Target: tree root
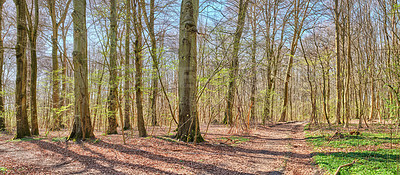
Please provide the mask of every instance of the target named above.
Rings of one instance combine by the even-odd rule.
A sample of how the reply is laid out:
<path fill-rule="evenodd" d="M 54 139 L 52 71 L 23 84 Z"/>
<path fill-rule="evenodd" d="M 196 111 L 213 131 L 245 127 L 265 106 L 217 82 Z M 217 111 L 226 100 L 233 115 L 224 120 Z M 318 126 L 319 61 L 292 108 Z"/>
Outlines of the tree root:
<path fill-rule="evenodd" d="M 351 163 L 350 163 L 339 166 L 337 170 L 334 175 L 338 175 L 340 171 L 340 169 L 346 167 L 351 166 L 356 163 L 356 160 L 355 160 Z"/>

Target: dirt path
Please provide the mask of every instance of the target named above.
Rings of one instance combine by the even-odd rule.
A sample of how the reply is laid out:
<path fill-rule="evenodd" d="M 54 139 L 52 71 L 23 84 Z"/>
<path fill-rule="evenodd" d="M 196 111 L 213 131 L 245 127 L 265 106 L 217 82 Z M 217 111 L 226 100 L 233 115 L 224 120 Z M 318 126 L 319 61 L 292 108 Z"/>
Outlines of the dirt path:
<path fill-rule="evenodd" d="M 163 137 L 154 137 L 144 138 L 130 137 L 125 145 L 121 144 L 121 135 L 103 136 L 97 136 L 100 140 L 95 143 L 91 142 L 80 144 L 61 142 L 55 142 L 49 139 L 13 142 L 7 142 L 10 136 L 0 135 L 0 167 L 5 167 L 8 174 L 287 174 L 291 175 L 314 174 L 319 174 L 311 163 L 311 153 L 304 139 L 303 127 L 305 123 L 296 122 L 280 124 L 265 127 L 260 125 L 249 134 L 236 133 L 235 137 L 248 139 L 243 142 L 236 140 L 227 140 L 222 138 L 231 138 L 232 134 L 228 134 L 231 130 L 224 126 L 211 126 L 205 138 L 207 142 L 195 145 L 172 141 Z M 154 135 L 160 135 L 166 134 L 164 128 L 156 128 Z"/>

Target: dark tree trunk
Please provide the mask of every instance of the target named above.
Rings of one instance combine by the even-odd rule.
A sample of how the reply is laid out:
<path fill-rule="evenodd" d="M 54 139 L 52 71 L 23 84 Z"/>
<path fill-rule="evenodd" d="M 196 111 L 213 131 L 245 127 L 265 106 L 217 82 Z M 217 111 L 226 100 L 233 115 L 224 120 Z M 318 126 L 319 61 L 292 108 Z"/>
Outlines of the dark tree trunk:
<path fill-rule="evenodd" d="M 117 40 L 117 19 L 116 2 L 115 0 L 111 0 L 110 19 L 110 32 L 111 30 L 110 37 L 110 47 L 111 45 L 110 52 L 110 66 L 109 71 L 110 69 L 109 90 L 110 88 L 108 99 L 108 127 L 107 134 L 117 134 L 117 122 L 116 117 L 117 101 L 115 100 L 118 100 L 117 95 L 118 82 L 117 77 L 117 52 L 116 48 Z"/>
<path fill-rule="evenodd" d="M 154 27 L 154 22 L 155 18 L 154 13 L 155 8 L 154 5 L 154 0 L 150 0 L 150 13 L 149 28 L 151 43 L 151 55 L 153 62 L 152 69 L 152 86 L 151 101 L 151 105 L 152 125 L 154 126 L 158 125 L 157 120 L 157 106 L 158 86 L 158 62 L 159 62 L 156 51 L 157 50 L 156 45 L 156 41 Z"/>
<path fill-rule="evenodd" d="M 131 129 L 130 118 L 131 113 L 130 111 L 131 107 L 130 100 L 131 102 L 130 95 L 130 82 L 131 84 L 130 77 L 131 70 L 130 61 L 130 23 L 131 17 L 130 19 L 131 13 L 131 0 L 126 0 L 126 15 L 127 13 L 125 24 L 126 31 L 125 42 L 125 74 L 124 79 L 125 77 L 124 88 L 125 105 L 124 112 L 125 110 L 124 116 L 124 120 L 123 129 L 126 130 Z"/>
<path fill-rule="evenodd" d="M 252 70 L 251 77 L 251 87 L 250 106 L 251 110 L 250 115 L 251 115 L 250 120 L 251 118 L 252 123 L 254 123 L 256 119 L 255 112 L 256 107 L 255 100 L 256 94 L 257 88 L 256 90 L 257 78 L 257 65 L 256 61 L 257 43 L 257 18 L 256 5 L 253 5 L 252 20 L 252 48 L 251 61 L 252 67 L 251 72 Z M 256 1 L 253 2 L 256 3 Z"/>
<path fill-rule="evenodd" d="M 15 95 L 16 105 L 16 113 L 17 133 L 15 138 L 22 138 L 26 136 L 30 136 L 30 132 L 29 127 L 27 114 L 26 95 L 27 68 L 26 48 L 27 44 L 26 15 L 26 0 L 14 0 L 17 11 L 17 34 L 16 57 L 17 66 L 16 83 L 16 91 Z"/>
<path fill-rule="evenodd" d="M 142 88 L 143 88 L 142 77 L 142 66 L 143 62 L 142 55 L 142 50 L 143 46 L 142 41 L 142 33 L 141 12 L 140 3 L 137 3 L 137 1 L 134 1 L 134 16 L 133 16 L 135 24 L 135 32 L 136 36 L 135 45 L 135 60 L 136 76 L 135 78 L 136 82 L 135 86 L 136 94 L 137 118 L 137 123 L 140 137 L 146 137 L 147 135 L 145 126 L 144 122 L 143 109 Z M 139 8 L 137 8 L 137 5 L 139 5 Z"/>
<path fill-rule="evenodd" d="M 31 94 L 30 98 L 31 108 L 31 134 L 34 135 L 39 135 L 38 121 L 37 116 L 37 103 L 36 96 L 37 90 L 36 92 L 37 86 L 37 55 L 36 48 L 37 38 L 37 34 L 39 19 L 39 9 L 38 0 L 35 0 L 34 5 L 35 11 L 34 22 L 32 22 L 31 16 L 33 15 L 29 13 L 28 11 L 29 15 L 27 18 L 28 24 L 28 37 L 30 42 L 31 56 L 31 83 L 30 90 Z"/>

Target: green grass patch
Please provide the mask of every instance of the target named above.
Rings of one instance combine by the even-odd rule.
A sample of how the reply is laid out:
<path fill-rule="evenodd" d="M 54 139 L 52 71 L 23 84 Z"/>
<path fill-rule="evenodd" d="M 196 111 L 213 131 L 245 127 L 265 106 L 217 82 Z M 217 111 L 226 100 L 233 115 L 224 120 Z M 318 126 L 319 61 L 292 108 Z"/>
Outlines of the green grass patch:
<path fill-rule="evenodd" d="M 6 142 L 15 142 L 26 141 L 41 140 L 42 140 L 47 138 L 43 138 L 37 137 L 38 138 L 30 137 L 23 137 L 25 138 L 15 139 L 9 140 Z"/>
<path fill-rule="evenodd" d="M 371 133 L 363 131 L 359 136 L 354 135 L 344 134 L 344 138 L 335 138 L 330 140 L 332 134 L 317 134 L 307 133 L 306 135 L 307 141 L 311 143 L 316 148 L 319 150 L 313 157 L 316 164 L 330 173 L 334 173 L 340 165 L 343 165 L 357 160 L 356 163 L 351 166 L 342 168 L 340 171 L 341 174 L 350 175 L 371 175 L 380 174 L 384 175 L 389 174 L 400 174 L 400 149 L 381 149 L 380 144 L 391 143 L 396 145 L 400 143 L 400 139 L 396 136 L 391 136 L 390 133 Z M 333 148 L 351 148 L 358 151 L 344 152 L 328 152 L 336 149 Z M 377 150 L 375 151 L 368 151 L 370 150 Z M 361 147 L 363 146 L 369 146 L 367 147 Z M 370 148 L 367 150 L 364 148 Z"/>
<path fill-rule="evenodd" d="M 52 138 L 52 142 L 66 142 L 67 138 L 68 137 L 59 137 L 61 138 L 56 137 L 54 138 Z"/>
<path fill-rule="evenodd" d="M 0 172 L 2 173 L 6 173 L 7 172 L 7 168 L 3 167 L 0 167 Z"/>
<path fill-rule="evenodd" d="M 307 141 L 311 142 L 315 147 L 325 147 L 342 148 L 346 148 L 350 146 L 356 147 L 359 146 L 365 146 L 369 145 L 376 146 L 386 143 L 400 144 L 400 139 L 397 137 L 390 137 L 390 134 L 382 133 L 363 133 L 359 136 L 355 135 L 343 135 L 346 137 L 342 138 L 332 139 L 329 143 L 328 141 L 330 137 L 329 135 L 316 135 L 312 136 L 308 135 L 307 137 Z"/>
<path fill-rule="evenodd" d="M 351 163 L 356 158 L 357 162 L 351 166 L 342 168 L 339 172 L 343 175 L 350 175 L 354 174 L 367 175 L 375 175 L 380 174 L 384 175 L 389 174 L 396 174 L 400 173 L 399 164 L 399 160 L 400 150 L 388 149 L 384 149 L 376 151 L 368 151 L 350 152 L 346 153 L 342 152 L 330 153 L 318 153 L 313 157 L 316 163 L 322 168 L 326 170 L 331 173 L 334 173 L 340 165 Z"/>

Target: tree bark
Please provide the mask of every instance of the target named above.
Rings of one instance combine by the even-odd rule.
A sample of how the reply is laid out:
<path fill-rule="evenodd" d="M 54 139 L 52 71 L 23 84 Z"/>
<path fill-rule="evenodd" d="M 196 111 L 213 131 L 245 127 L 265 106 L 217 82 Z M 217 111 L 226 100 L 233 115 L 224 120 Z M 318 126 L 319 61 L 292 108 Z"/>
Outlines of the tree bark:
<path fill-rule="evenodd" d="M 143 47 L 142 40 L 142 29 L 141 16 L 142 18 L 141 12 L 140 3 L 138 3 L 138 0 L 134 0 L 134 8 L 133 15 L 135 26 L 135 33 L 136 37 L 135 44 L 135 62 L 136 76 L 135 78 L 136 82 L 135 86 L 136 94 L 137 118 L 137 123 L 140 137 L 146 137 L 147 135 L 144 121 L 143 110 L 143 99 L 142 90 L 143 86 L 142 79 L 142 68 L 143 63 L 142 54 Z M 139 8 L 136 7 L 139 5 Z"/>
<path fill-rule="evenodd" d="M 152 125 L 155 126 L 159 125 L 158 124 L 157 119 L 157 107 L 158 87 L 158 66 L 159 62 L 156 51 L 157 51 L 156 45 L 156 41 L 154 27 L 154 22 L 155 18 L 154 13 L 155 9 L 154 4 L 154 0 L 150 0 L 150 17 L 149 24 L 148 29 L 149 27 L 149 33 L 151 41 L 151 55 L 153 63 L 152 64 L 152 83 L 151 104 Z"/>
<path fill-rule="evenodd" d="M 230 66 L 229 79 L 229 85 L 228 89 L 226 105 L 225 116 L 223 120 L 224 123 L 232 125 L 233 123 L 233 108 L 236 91 L 236 81 L 238 74 L 239 64 L 239 60 L 238 55 L 240 48 L 240 42 L 244 27 L 247 8 L 248 4 L 249 4 L 249 0 L 240 0 L 239 3 L 239 7 L 238 20 L 235 35 L 234 34 L 233 46 L 232 61 Z"/>
<path fill-rule="evenodd" d="M 39 9 L 38 0 L 34 1 L 35 14 L 34 19 L 34 24 L 32 21 L 31 16 L 34 16 L 28 12 L 30 16 L 27 16 L 28 26 L 28 36 L 30 44 L 31 58 L 31 82 L 30 89 L 31 97 L 30 95 L 31 111 L 31 134 L 34 135 L 39 135 L 38 121 L 37 114 L 37 101 L 36 97 L 37 91 L 37 53 L 36 48 L 37 38 L 37 34 L 39 19 Z"/>
<path fill-rule="evenodd" d="M 351 52 L 351 28 L 350 24 L 351 25 L 350 21 L 351 17 L 350 0 L 347 0 L 347 35 L 348 39 L 347 48 L 347 72 L 346 97 L 345 103 L 346 111 L 346 117 L 345 126 L 348 127 L 350 118 L 350 90 L 351 72 L 351 59 L 352 61 Z"/>
<path fill-rule="evenodd" d="M 54 123 L 52 127 L 54 130 L 58 130 L 63 126 L 62 121 L 59 109 L 60 105 L 60 74 L 58 56 L 57 54 L 58 50 L 58 29 L 60 25 L 60 24 L 64 22 L 67 14 L 67 11 L 72 0 L 68 0 L 66 7 L 61 15 L 60 21 L 57 22 L 56 10 L 55 5 L 55 1 L 51 0 L 48 0 L 48 8 L 49 8 L 52 25 L 52 35 L 51 39 L 52 43 L 52 88 L 52 95 L 53 103 L 52 101 L 53 121 Z"/>
<path fill-rule="evenodd" d="M 110 64 L 109 71 L 110 69 L 109 88 L 109 93 L 107 101 L 108 101 L 108 125 L 107 134 L 117 134 L 117 121 L 116 117 L 117 103 L 117 90 L 118 86 L 117 73 L 117 52 L 116 48 L 117 40 L 117 15 L 116 0 L 111 0 L 110 3 L 111 3 L 110 14 Z"/>
<path fill-rule="evenodd" d="M 131 106 L 130 101 L 131 101 L 130 96 L 130 82 L 131 84 L 130 77 L 131 73 L 130 58 L 130 32 L 131 26 L 130 28 L 131 17 L 130 19 L 131 13 L 131 0 L 126 0 L 126 17 L 125 26 L 126 30 L 125 43 L 125 74 L 124 79 L 125 77 L 124 90 L 125 103 L 124 114 L 124 120 L 123 129 L 126 130 L 131 129 L 130 117 L 131 113 L 130 106 Z"/>
<path fill-rule="evenodd" d="M 87 39 L 86 16 L 86 0 L 73 0 L 74 11 L 72 15 L 73 19 L 74 31 L 74 49 L 73 53 L 74 71 L 74 78 L 75 114 L 73 128 L 71 133 L 68 140 L 74 140 L 78 141 L 82 139 L 94 137 L 93 130 L 90 120 L 89 102 L 88 83 L 88 70 L 87 47 Z"/>
<path fill-rule="evenodd" d="M 178 88 L 179 98 L 179 118 L 178 131 L 175 138 L 187 142 L 200 142 L 204 141 L 200 133 L 199 120 L 197 110 L 197 39 L 197 22 L 199 11 L 199 0 L 182 0 L 180 17 L 179 40 L 179 70 L 178 74 L 179 78 Z"/>
<path fill-rule="evenodd" d="M 144 0 L 140 0 L 141 8 L 145 22 L 148 27 L 150 40 L 151 44 L 150 50 L 150 54 L 152 58 L 152 75 L 151 82 L 152 84 L 150 98 L 150 104 L 151 122 L 152 126 L 156 126 L 158 125 L 157 118 L 157 108 L 158 86 L 158 81 L 161 80 L 159 76 L 159 60 L 157 54 L 157 45 L 156 47 L 157 42 L 156 40 L 154 28 L 155 12 L 155 2 L 154 0 L 150 0 L 150 13 L 149 17 L 147 17 L 147 13 L 145 8 L 145 4 Z"/>
<path fill-rule="evenodd" d="M 4 131 L 6 129 L 5 126 L 5 121 L 4 106 L 3 87 L 3 78 L 2 80 L 3 74 L 4 54 L 3 38 L 2 34 L 3 16 L 3 5 L 5 1 L 6 0 L 0 0 L 0 131 Z"/>
<path fill-rule="evenodd" d="M 56 19 L 55 6 L 55 1 L 49 0 L 49 6 L 52 24 L 52 38 L 51 36 L 52 44 L 52 87 L 52 100 L 53 116 L 54 122 L 53 129 L 56 130 L 60 130 L 61 120 L 59 117 L 59 92 L 59 74 L 58 59 L 57 55 L 58 49 L 58 27 Z"/>
<path fill-rule="evenodd" d="M 254 5 L 258 2 L 255 0 L 253 5 L 252 20 L 251 27 L 252 25 L 252 44 L 251 65 L 252 63 L 251 72 L 252 70 L 251 77 L 251 87 L 250 104 L 251 108 L 250 115 L 251 122 L 254 123 L 256 119 L 255 112 L 256 107 L 255 100 L 256 94 L 257 88 L 256 90 L 257 78 L 257 65 L 256 61 L 257 43 L 257 18 L 256 5 Z"/>
<path fill-rule="evenodd" d="M 17 11 L 17 34 L 16 57 L 17 66 L 16 83 L 16 91 L 15 95 L 16 105 L 16 113 L 17 133 L 15 138 L 22 138 L 26 136 L 30 136 L 30 132 L 28 123 L 26 99 L 26 91 L 27 71 L 27 67 L 26 48 L 27 44 L 26 15 L 26 0 L 14 0 Z"/>
<path fill-rule="evenodd" d="M 339 13 L 339 4 L 338 0 L 336 0 L 334 1 L 335 5 L 334 9 L 335 15 L 335 20 L 336 40 L 336 55 L 337 59 L 336 64 L 337 62 L 336 75 L 337 79 L 336 80 L 337 98 L 336 109 L 336 122 L 337 124 L 341 124 L 341 119 L 340 121 L 341 115 L 341 108 L 342 94 L 341 75 L 341 65 L 340 46 L 340 32 Z"/>

